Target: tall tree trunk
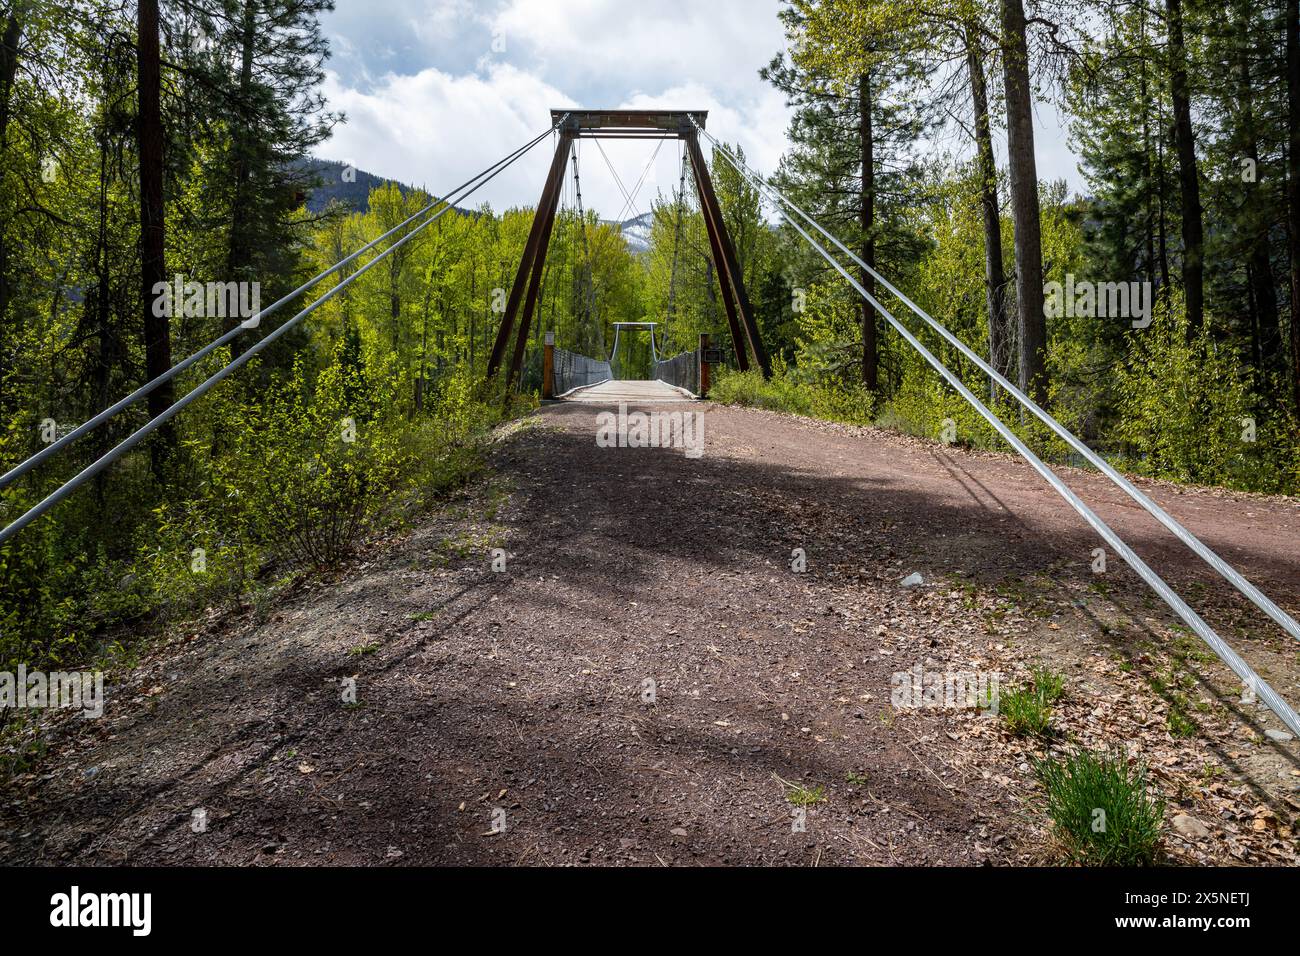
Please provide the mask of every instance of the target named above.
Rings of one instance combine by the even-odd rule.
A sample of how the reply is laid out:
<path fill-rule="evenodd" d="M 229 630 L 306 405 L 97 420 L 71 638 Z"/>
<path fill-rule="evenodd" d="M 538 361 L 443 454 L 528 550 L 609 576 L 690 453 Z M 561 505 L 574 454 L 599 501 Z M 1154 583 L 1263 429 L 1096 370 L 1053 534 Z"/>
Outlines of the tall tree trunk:
<path fill-rule="evenodd" d="M 1170 284 L 1170 275 L 1168 253 L 1168 222 L 1166 194 L 1166 177 L 1164 135 L 1158 137 L 1156 142 L 1158 223 L 1157 244 L 1161 281 L 1161 288 L 1167 295 Z"/>
<path fill-rule="evenodd" d="M 110 388 L 112 370 L 120 360 L 117 350 L 117 337 L 111 323 L 111 266 L 108 255 L 109 209 L 109 136 L 105 119 L 101 118 L 96 137 L 99 149 L 99 185 L 97 193 L 97 226 L 94 250 L 94 267 L 95 283 L 86 298 L 87 325 L 94 328 L 98 341 L 98 355 L 93 371 L 94 389 L 93 408 L 100 409 L 108 407 L 112 399 Z M 94 488 L 99 505 L 103 506 L 107 497 L 108 472 L 102 471 L 95 477 Z M 108 430 L 100 429 L 94 437 L 95 457 L 108 451 L 112 441 Z"/>
<path fill-rule="evenodd" d="M 19 48 L 23 27 L 23 17 L 26 6 L 25 0 L 19 0 L 12 5 L 6 20 L 2 43 L 0 43 L 0 147 L 7 147 L 7 131 L 9 122 L 11 96 L 17 68 Z"/>
<path fill-rule="evenodd" d="M 1290 339 L 1293 409 L 1300 417 L 1300 0 L 1286 0 L 1286 39 L 1287 89 L 1289 140 L 1287 169 L 1288 175 L 1288 247 L 1290 267 Z"/>
<path fill-rule="evenodd" d="M 1014 234 L 1020 351 L 1019 361 L 1020 387 L 1041 405 L 1047 401 L 1048 381 L 1046 365 L 1046 327 L 1041 239 L 1041 226 L 1032 119 L 1032 102 L 1024 9 L 1022 0 L 1001 0 L 1005 97 L 1007 113 L 1009 175 Z"/>
<path fill-rule="evenodd" d="M 1140 108 L 1142 119 L 1142 143 L 1144 174 L 1144 187 L 1143 191 L 1146 265 L 1146 279 L 1158 293 L 1161 288 L 1157 275 L 1156 242 L 1156 215 L 1153 206 L 1156 186 L 1153 179 L 1155 171 L 1151 152 L 1149 63 L 1147 55 L 1147 11 L 1146 0 L 1141 0 L 1139 11 L 1140 42 L 1142 51 L 1140 73 Z"/>
<path fill-rule="evenodd" d="M 16 0 L 11 7 L 5 25 L 3 39 L 0 43 L 0 162 L 8 162 L 7 139 L 12 92 L 15 79 L 26 4 L 26 0 Z M 0 228 L 0 326 L 6 316 L 11 293 L 8 264 L 9 249 L 5 232 Z M 7 370 L 7 354 L 0 348 L 0 380 Z"/>
<path fill-rule="evenodd" d="M 1174 117 L 1174 138 L 1178 158 L 1183 249 L 1182 272 L 1189 334 L 1196 334 L 1204 320 L 1203 240 L 1203 213 L 1200 199 L 1199 180 L 1191 116 L 1181 0 L 1166 0 L 1171 98 Z"/>
<path fill-rule="evenodd" d="M 164 204 L 164 133 L 161 114 L 161 87 L 158 0 L 139 0 L 137 7 L 137 54 L 138 88 L 137 135 L 139 160 L 141 242 L 141 281 L 146 369 L 146 378 L 153 379 L 171 368 L 170 323 L 169 317 L 154 315 L 155 286 L 166 283 Z M 150 450 L 155 477 L 162 477 L 163 465 L 175 447 L 175 430 L 169 421 L 159 429 Z M 172 405 L 174 397 L 173 382 L 168 381 L 152 391 L 146 399 L 150 418 L 158 417 Z"/>
<path fill-rule="evenodd" d="M 868 266 L 875 267 L 874 217 L 875 197 L 873 102 L 870 74 L 863 73 L 858 77 L 861 168 L 861 185 L 859 215 L 859 223 L 862 236 L 862 259 Z M 864 299 L 862 303 L 861 325 L 862 329 L 862 380 L 865 388 L 874 393 L 878 388 L 878 358 L 877 321 L 874 307 Z M 875 295 L 875 280 L 868 270 L 860 269 L 860 280 L 867 291 Z"/>
<path fill-rule="evenodd" d="M 232 153 L 235 165 L 235 179 L 227 260 L 227 281 L 247 282 L 252 280 L 249 274 L 252 255 L 250 242 L 247 234 L 251 202 L 250 191 L 252 158 L 251 125 L 247 119 L 251 94 L 254 60 L 254 45 L 256 33 L 256 0 L 244 0 L 240 34 L 240 68 L 236 115 L 232 138 Z M 237 335 L 230 343 L 231 355 L 236 358 L 245 348 Z M 224 332 L 234 328 L 240 321 L 239 316 L 229 316 L 226 321 Z"/>
<path fill-rule="evenodd" d="M 1262 368 L 1274 369 L 1281 357 L 1281 336 L 1276 292 L 1269 254 L 1267 218 L 1262 214 L 1257 181 L 1244 182 L 1246 200 L 1243 212 L 1247 233 L 1248 267 L 1247 271 L 1259 345 L 1258 365 Z M 1259 155 L 1253 108 L 1253 84 L 1250 66 L 1250 40 L 1249 25 L 1252 14 L 1248 2 L 1238 1 L 1238 100 L 1240 111 L 1239 120 L 1243 155 L 1251 160 L 1257 171 Z"/>
<path fill-rule="evenodd" d="M 974 109 L 974 127 L 977 149 L 977 170 L 980 180 L 980 195 L 984 234 L 990 365 L 1005 377 L 1009 372 L 1008 360 L 1009 330 L 1006 302 L 1006 277 L 1003 258 L 1000 213 L 997 186 L 997 170 L 992 141 L 986 82 L 979 33 L 973 24 L 967 24 L 965 31 L 968 68 Z M 990 381 L 990 399 L 996 401 L 1000 391 L 996 383 Z"/>

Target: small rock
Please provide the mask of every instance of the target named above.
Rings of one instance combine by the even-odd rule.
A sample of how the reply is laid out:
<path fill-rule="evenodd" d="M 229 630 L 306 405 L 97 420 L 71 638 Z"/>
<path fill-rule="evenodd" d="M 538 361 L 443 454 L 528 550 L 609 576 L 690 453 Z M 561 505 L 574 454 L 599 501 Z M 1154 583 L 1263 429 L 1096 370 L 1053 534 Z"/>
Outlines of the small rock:
<path fill-rule="evenodd" d="M 1264 734 L 1270 739 L 1277 741 L 1289 741 L 1294 739 L 1293 735 L 1286 731 L 1275 729 L 1267 729 Z"/>
<path fill-rule="evenodd" d="M 914 572 L 906 577 L 900 582 L 900 586 L 907 588 L 919 586 L 924 583 L 922 576 L 918 573 Z"/>
<path fill-rule="evenodd" d="M 686 829 L 679 827 L 674 828 L 670 831 L 673 835 L 681 837 L 687 837 L 688 835 Z"/>
<path fill-rule="evenodd" d="M 1203 839 L 1210 835 L 1209 829 L 1200 821 L 1186 814 L 1177 814 L 1171 820 L 1172 825 L 1177 832 L 1188 839 Z"/>

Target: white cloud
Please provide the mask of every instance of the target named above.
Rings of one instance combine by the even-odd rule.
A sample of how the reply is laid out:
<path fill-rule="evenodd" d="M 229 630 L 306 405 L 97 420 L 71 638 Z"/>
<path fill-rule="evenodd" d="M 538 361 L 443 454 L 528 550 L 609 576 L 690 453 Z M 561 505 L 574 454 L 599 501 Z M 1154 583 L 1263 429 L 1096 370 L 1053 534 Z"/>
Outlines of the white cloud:
<path fill-rule="evenodd" d="M 758 169 L 773 170 L 786 145 L 787 112 L 780 94 L 759 79 L 757 72 L 783 45 L 774 2 L 759 15 L 753 4 L 730 0 L 712 4 L 673 2 L 637 12 L 610 0 L 512 0 L 493 17 L 480 15 L 474 25 L 460 0 L 442 0 L 426 31 L 446 33 L 457 23 L 467 32 L 454 55 L 464 60 L 468 43 L 478 61 L 476 70 L 460 74 L 430 66 L 412 75 L 392 73 L 352 83 L 331 72 L 324 88 L 332 108 L 344 110 L 349 119 L 318 152 L 380 175 L 441 191 L 461 182 L 545 128 L 551 108 L 575 105 L 588 107 L 708 109 L 710 131 L 725 142 L 739 142 Z M 579 145 L 584 204 L 608 219 L 633 215 L 605 159 L 606 155 L 627 190 L 633 189 L 656 147 L 650 141 L 604 142 L 600 148 L 588 141 Z M 536 204 L 549 158 L 549 147 L 540 146 L 474 195 L 472 202 L 489 199 L 495 207 Z M 669 140 L 660 149 L 635 200 L 635 210 L 645 212 L 658 191 L 669 196 L 679 181 L 679 144 Z M 504 51 L 479 46 L 485 27 L 505 39 Z M 350 42 L 346 54 L 356 57 L 358 44 Z M 571 180 L 566 195 L 572 202 Z"/>
<path fill-rule="evenodd" d="M 741 145 L 754 169 L 772 173 L 788 144 L 785 133 L 790 115 L 781 95 L 756 74 L 785 45 L 775 0 L 666 0 L 638 5 L 616 0 L 368 0 L 347 0 L 327 22 L 339 63 L 324 85 L 331 108 L 345 110 L 349 119 L 317 153 L 350 162 L 373 173 L 440 192 L 451 189 L 547 127 L 551 107 L 708 109 L 708 130 L 721 140 Z M 467 201 L 473 205 L 487 199 L 496 208 L 536 204 L 550 156 L 548 143 L 540 145 Z M 584 203 L 609 219 L 617 216 L 626 203 L 597 146 L 588 140 L 579 146 Z M 1036 143 L 1041 178 L 1065 178 L 1077 189 L 1081 182 L 1055 112 L 1040 103 Z M 646 212 L 657 190 L 669 195 L 678 183 L 679 144 L 666 141 L 636 199 L 637 211 Z M 603 150 L 627 187 L 633 187 L 655 147 L 653 141 L 603 142 Z M 491 49 L 493 31 L 504 41 L 504 49 Z M 572 201 L 571 177 L 565 195 Z"/>
<path fill-rule="evenodd" d="M 321 155 L 344 160 L 370 172 L 442 193 L 461 183 L 514 150 L 548 126 L 550 107 L 568 105 L 568 98 L 545 83 L 510 66 L 496 66 L 483 75 L 452 76 L 431 67 L 415 75 L 386 75 L 365 91 L 343 86 L 336 75 L 328 74 L 324 89 L 332 108 L 346 111 L 349 122 L 337 128 L 332 139 L 317 150 Z M 549 160 L 545 144 L 540 144 L 466 202 L 475 205 L 487 198 L 498 207 L 535 203 Z"/>
<path fill-rule="evenodd" d="M 493 27 L 500 30 L 512 55 L 530 56 L 548 79 L 566 89 L 597 91 L 614 86 L 627 94 L 648 93 L 683 84 L 697 83 L 717 92 L 749 98 L 761 84 L 756 72 L 785 46 L 776 0 L 656 0 L 650 3 L 635 3 L 624 0 L 511 0 L 493 19 Z M 586 105 L 603 108 L 613 103 L 595 102 Z"/>

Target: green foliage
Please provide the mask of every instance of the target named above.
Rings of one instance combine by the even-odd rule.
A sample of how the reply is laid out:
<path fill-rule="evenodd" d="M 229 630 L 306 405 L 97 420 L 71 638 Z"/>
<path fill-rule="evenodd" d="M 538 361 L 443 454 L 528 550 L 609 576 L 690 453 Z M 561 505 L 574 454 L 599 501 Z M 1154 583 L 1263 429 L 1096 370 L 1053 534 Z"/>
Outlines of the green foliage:
<path fill-rule="evenodd" d="M 148 544 L 143 546 L 135 568 L 151 590 L 152 603 L 164 619 L 189 617 L 208 605 L 236 601 L 249 590 L 258 570 L 259 554 L 248 542 L 221 528 L 200 500 L 156 508 L 157 530 Z"/>
<path fill-rule="evenodd" d="M 1051 757 L 1034 761 L 1034 771 L 1045 790 L 1046 811 L 1067 857 L 1073 863 L 1094 866 L 1146 866 L 1156 861 L 1165 806 L 1163 799 L 1149 789 L 1145 768 L 1131 765 L 1122 755 L 1081 751 L 1060 761 Z"/>
<path fill-rule="evenodd" d="M 1032 686 L 1023 686 L 1001 692 L 998 699 L 999 714 L 1010 732 L 1017 736 L 1042 736 L 1049 730 L 1051 718 L 1051 707 L 1045 696 Z"/>
<path fill-rule="evenodd" d="M 765 380 L 759 370 L 751 370 L 744 373 L 722 369 L 718 371 L 716 383 L 711 384 L 709 398 L 720 403 L 759 408 L 853 424 L 866 425 L 873 421 L 873 398 L 864 388 L 838 383 L 822 385 L 801 382 L 778 367 L 771 379 Z"/>
<path fill-rule="evenodd" d="M 1160 478 L 1254 490 L 1293 493 L 1296 489 L 1296 464 L 1300 457 L 1292 420 L 1278 412 L 1261 416 L 1251 390 L 1252 378 L 1233 351 L 1216 341 L 1206 329 L 1190 338 L 1176 298 L 1171 305 L 1158 306 L 1151 326 L 1131 332 L 1128 364 L 1118 374 L 1120 418 L 1116 433 L 1123 445 L 1127 465 L 1137 471 Z"/>
<path fill-rule="evenodd" d="M 407 464 L 398 434 L 402 419 L 393 413 L 395 388 L 402 380 L 383 373 L 365 375 L 333 364 L 310 380 L 301 361 L 284 387 L 265 404 L 248 408 L 235 429 L 229 452 L 218 466 L 214 490 L 223 500 L 237 502 L 238 522 L 253 540 L 274 548 L 294 566 L 321 570 L 337 565 L 389 506 Z"/>
<path fill-rule="evenodd" d="M 234 429 L 214 467 L 207 516 L 187 528 L 189 540 L 214 540 L 217 564 L 212 583 L 247 581 L 248 564 L 226 559 L 225 547 L 248 550 L 295 568 L 321 571 L 335 566 L 349 555 L 363 535 L 411 510 L 418 509 L 478 471 L 483 437 L 500 417 L 463 373 L 451 376 L 433 399 L 433 408 L 410 419 L 401 411 L 398 395 L 411 385 L 393 362 L 361 369 L 346 366 L 341 349 L 331 364 L 316 373 L 300 360 L 292 376 L 264 402 L 245 405 L 234 414 Z M 204 529 L 214 510 L 233 537 L 216 539 Z"/>
<path fill-rule="evenodd" d="M 759 370 L 742 372 L 719 368 L 716 372 L 715 380 L 711 382 L 708 397 L 715 402 L 807 415 L 811 414 L 811 405 L 807 391 L 784 377 L 775 377 L 766 381 Z"/>
<path fill-rule="evenodd" d="M 1048 704 L 1055 703 L 1064 695 L 1065 678 L 1063 674 L 1054 671 L 1044 665 L 1037 665 L 1031 668 L 1031 677 L 1034 687 Z"/>
<path fill-rule="evenodd" d="M 1017 736 L 1042 736 L 1048 733 L 1051 725 L 1052 705 L 1064 694 L 1064 676 L 1040 665 L 1032 669 L 1030 683 L 1000 693 L 998 699 L 999 714 L 1010 732 Z"/>
<path fill-rule="evenodd" d="M 192 420 L 186 447 L 190 462 L 172 497 L 161 502 L 138 525 L 135 556 L 114 559 L 105 554 L 53 573 L 47 555 L 55 547 L 57 526 L 41 523 L 0 552 L 0 582 L 17 600 L 3 605 L 0 665 L 24 661 L 29 667 L 84 659 L 107 627 L 146 616 L 163 620 L 188 617 L 209 606 L 261 600 L 267 591 L 261 579 L 275 567 L 291 573 L 329 569 L 348 557 L 364 535 L 412 514 L 482 472 L 485 437 L 503 415 L 499 401 L 488 403 L 486 389 L 465 370 L 449 376 L 430 395 L 427 410 L 408 419 L 396 397 L 411 385 L 393 362 L 361 368 L 348 365 L 346 349 L 340 345 L 330 363 L 318 371 L 301 358 L 288 377 L 262 394 L 229 383 L 212 395 L 212 404 Z"/>

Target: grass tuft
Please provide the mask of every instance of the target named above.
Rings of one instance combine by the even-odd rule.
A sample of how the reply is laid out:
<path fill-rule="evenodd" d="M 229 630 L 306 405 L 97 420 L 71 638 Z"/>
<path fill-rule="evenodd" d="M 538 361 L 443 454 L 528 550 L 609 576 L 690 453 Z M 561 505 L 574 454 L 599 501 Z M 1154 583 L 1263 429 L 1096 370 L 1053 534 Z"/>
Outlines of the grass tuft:
<path fill-rule="evenodd" d="M 1049 704 L 1054 703 L 1064 696 L 1064 690 L 1065 678 L 1063 674 L 1053 671 L 1048 667 L 1039 665 L 1031 668 L 1031 676 L 1034 686 L 1039 692 L 1041 697 Z"/>
<path fill-rule="evenodd" d="M 1052 705 L 1064 695 L 1064 676 L 1043 666 L 1036 666 L 1031 671 L 1032 679 L 1030 684 L 1000 693 L 998 703 L 999 713 L 1010 732 L 1017 736 L 1042 736 L 1048 733 L 1051 725 Z"/>
<path fill-rule="evenodd" d="M 825 786 L 821 785 L 806 786 L 786 780 L 773 773 L 773 777 L 786 789 L 786 798 L 792 805 L 804 807 L 826 802 Z"/>
<path fill-rule="evenodd" d="M 1046 811 L 1069 862 L 1090 866 L 1150 866 L 1156 860 L 1165 808 L 1164 800 L 1149 788 L 1145 768 L 1139 765 L 1131 767 L 1122 755 L 1089 751 L 1081 751 L 1063 759 L 1048 758 L 1034 761 L 1035 773 L 1046 792 Z"/>

